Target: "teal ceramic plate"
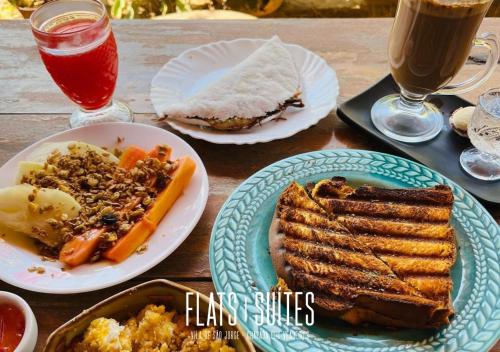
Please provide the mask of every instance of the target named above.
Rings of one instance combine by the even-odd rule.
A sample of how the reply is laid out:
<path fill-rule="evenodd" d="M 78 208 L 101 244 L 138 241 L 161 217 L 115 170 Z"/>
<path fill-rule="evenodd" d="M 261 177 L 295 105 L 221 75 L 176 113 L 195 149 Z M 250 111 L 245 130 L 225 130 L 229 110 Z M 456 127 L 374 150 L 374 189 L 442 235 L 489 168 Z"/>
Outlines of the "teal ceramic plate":
<path fill-rule="evenodd" d="M 499 339 L 500 331 L 500 228 L 486 210 L 468 193 L 456 184 L 443 176 L 421 165 L 402 158 L 375 152 L 341 149 L 306 153 L 277 162 L 256 173 L 244 182 L 228 199 L 219 213 L 213 228 L 210 245 L 210 266 L 216 290 L 227 294 L 222 296 L 223 305 L 237 307 L 236 314 L 240 322 L 252 336 L 255 344 L 267 351 L 369 351 L 377 352 L 416 351 L 486 351 Z M 377 327 L 353 327 L 341 322 L 317 318 L 314 326 L 307 328 L 284 323 L 284 313 L 269 312 L 282 323 L 258 325 L 257 317 L 264 306 L 255 306 L 255 293 L 268 292 L 277 280 L 268 250 L 268 230 L 279 193 L 294 179 L 303 184 L 334 176 L 345 176 L 350 182 L 380 185 L 388 187 L 429 187 L 438 184 L 451 186 L 455 197 L 452 224 L 456 231 L 459 253 L 452 274 L 454 285 L 452 296 L 456 313 L 449 326 L 437 331 L 404 329 L 393 331 Z M 234 292 L 237 302 L 227 293 Z"/>

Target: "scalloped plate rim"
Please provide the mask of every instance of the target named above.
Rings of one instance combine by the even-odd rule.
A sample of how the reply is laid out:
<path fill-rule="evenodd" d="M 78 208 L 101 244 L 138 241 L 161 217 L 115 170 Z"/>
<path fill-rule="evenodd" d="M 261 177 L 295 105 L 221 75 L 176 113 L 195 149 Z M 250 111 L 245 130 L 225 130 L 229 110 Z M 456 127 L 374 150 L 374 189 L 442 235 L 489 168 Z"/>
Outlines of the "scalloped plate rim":
<path fill-rule="evenodd" d="M 358 153 L 364 156 L 371 154 L 377 155 L 385 159 L 392 158 L 398 162 L 402 161 L 409 165 L 415 165 L 419 168 L 426 171 L 432 175 L 440 177 L 450 185 L 454 191 L 454 197 L 457 190 L 463 193 L 463 199 L 467 198 L 471 199 L 474 206 L 478 209 L 481 217 L 485 217 L 499 229 L 498 225 L 489 212 L 468 192 L 453 181 L 437 172 L 419 163 L 400 157 L 386 153 L 363 150 L 338 148 L 340 149 L 321 150 L 313 151 L 295 155 L 275 162 L 263 168 L 250 176 L 236 188 L 226 200 L 220 210 L 216 218 L 212 229 L 209 247 L 209 260 L 212 279 L 217 292 L 225 292 L 224 288 L 220 281 L 217 271 L 215 260 L 215 242 L 216 232 L 226 227 L 219 225 L 223 214 L 227 212 L 231 202 L 234 200 L 241 200 L 237 196 L 255 179 L 261 174 L 281 166 L 283 164 L 305 157 L 319 155 L 323 158 L 330 157 L 335 154 L 342 153 Z M 423 352 L 425 347 L 430 345 L 417 346 L 405 344 L 397 346 L 383 347 L 379 348 L 375 347 L 357 347 L 356 351 L 407 351 L 409 347 Z M 481 341 L 481 351 L 487 351 L 500 339 L 500 321 L 494 320 L 496 323 L 497 332 L 485 341 Z M 252 341 L 259 347 L 267 351 L 274 351 L 275 349 L 269 344 L 260 338 L 257 338 Z M 248 327 L 247 322 L 241 321 L 237 313 L 239 323 L 248 331 Z M 493 306 L 493 310 L 489 318 L 500 312 L 500 309 Z M 445 335 L 438 340 L 454 338 L 457 335 L 449 336 Z M 342 351 L 345 349 L 339 344 L 333 351 Z M 496 305 L 500 301 L 500 297 L 496 297 Z M 223 304 L 226 304 L 226 298 L 222 297 Z M 337 170 L 340 172 L 347 172 L 350 170 Z M 308 345 L 307 348 L 316 348 L 312 345 Z M 324 338 L 318 337 L 318 339 L 327 340 Z M 327 350 L 332 350 L 329 345 Z M 314 175 L 310 175 L 306 177 L 314 177 Z M 352 351 L 351 348 L 345 351 Z M 437 332 L 434 336 L 441 333 Z M 289 328 L 285 328 L 284 332 Z"/>
<path fill-rule="evenodd" d="M 287 138 L 307 129 L 316 124 L 336 108 L 339 94 L 339 84 L 336 72 L 324 59 L 312 51 L 297 44 L 289 43 L 284 43 L 285 47 L 292 48 L 303 51 L 314 58 L 319 63 L 325 67 L 323 68 L 331 73 L 333 78 L 332 82 L 334 90 L 331 98 L 331 102 L 328 108 L 322 109 L 321 113 L 316 112 L 315 117 L 302 126 L 295 128 L 290 128 L 287 132 L 277 136 L 261 137 L 257 134 L 253 134 L 256 138 L 253 140 L 241 140 L 238 138 L 241 134 L 224 133 L 221 139 L 218 134 L 205 133 L 199 126 L 192 126 L 176 121 L 164 120 L 168 125 L 180 132 L 193 138 L 204 140 L 211 143 L 218 144 L 250 145 L 260 143 L 266 143 L 275 140 Z M 212 47 L 216 47 L 222 45 L 233 45 L 242 42 L 263 42 L 267 40 L 263 38 L 238 38 L 231 40 L 221 40 L 197 46 L 184 51 L 174 58 L 165 63 L 155 75 L 151 81 L 150 94 L 150 99 L 156 114 L 159 115 L 154 103 L 151 91 L 157 79 L 164 70 L 168 70 L 169 65 L 180 63 L 187 59 L 188 55 L 194 52 L 206 50 Z"/>
<path fill-rule="evenodd" d="M 208 176 L 204 165 L 200 157 L 190 145 L 180 137 L 171 132 L 152 125 L 140 123 L 116 122 L 105 122 L 66 130 L 54 133 L 31 144 L 17 153 L 0 166 L 0 185 L 7 181 L 4 177 L 16 175 L 17 166 L 13 170 L 11 164 L 20 160 L 36 148 L 46 142 L 59 141 L 67 135 L 73 136 L 82 134 L 89 130 L 95 130 L 99 131 L 103 128 L 112 128 L 116 127 L 131 130 L 154 130 L 168 138 L 172 144 L 181 146 L 187 151 L 186 155 L 191 156 L 196 163 L 197 169 L 193 178 L 197 178 L 196 182 L 200 183 L 197 195 L 194 201 L 199 204 L 185 229 L 180 231 L 173 236 L 167 236 L 162 242 L 167 244 L 167 250 L 147 259 L 147 251 L 142 255 L 135 254 L 120 263 L 111 263 L 105 260 L 90 264 L 85 264 L 76 269 L 86 271 L 102 271 L 103 267 L 108 270 L 125 267 L 133 262 L 139 261 L 139 266 L 126 272 L 113 272 L 115 276 L 112 280 L 98 282 L 86 283 L 90 286 L 77 286 L 52 288 L 47 285 L 40 285 L 14 277 L 10 274 L 0 273 L 0 280 L 16 287 L 33 292 L 48 294 L 71 294 L 89 292 L 111 287 L 127 281 L 140 275 L 158 265 L 173 253 L 189 236 L 203 214 L 208 200 L 209 186 Z M 169 220 L 168 215 L 162 220 L 153 234 L 147 240 L 146 244 L 150 244 L 153 236 L 162 237 L 158 232 L 163 231 Z M 44 266 L 42 261 L 38 260 L 34 263 L 30 263 L 26 268 L 30 265 L 40 265 L 52 272 L 52 265 L 59 265 L 58 260 L 54 263 L 47 262 Z M 17 251 L 26 251 L 13 244 L 4 243 L 9 247 L 16 247 Z M 142 141 L 134 143 L 138 145 L 143 141 L 142 135 L 135 135 Z M 40 259 L 39 255 L 35 253 L 28 254 Z M 189 198 L 195 190 L 189 189 Z M 118 131 L 111 140 L 119 135 Z M 173 150 L 175 156 L 179 151 Z M 49 275 L 48 271 L 42 275 Z M 179 211 L 171 208 L 176 211 L 176 216 Z M 195 187 L 194 183 L 190 188 Z M 181 203 L 181 197 L 178 202 Z"/>

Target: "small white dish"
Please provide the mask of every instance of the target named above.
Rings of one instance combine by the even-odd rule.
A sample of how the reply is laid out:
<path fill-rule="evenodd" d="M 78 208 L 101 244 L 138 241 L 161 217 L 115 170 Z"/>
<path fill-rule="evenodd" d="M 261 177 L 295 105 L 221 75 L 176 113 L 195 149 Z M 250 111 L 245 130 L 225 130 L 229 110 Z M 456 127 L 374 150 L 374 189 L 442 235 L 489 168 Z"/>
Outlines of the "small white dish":
<path fill-rule="evenodd" d="M 0 291 L 0 304 L 12 304 L 22 312 L 24 317 L 25 323 L 25 328 L 23 336 L 19 344 L 16 348 L 14 352 L 33 352 L 35 348 L 38 336 L 38 328 L 35 316 L 30 307 L 25 300 L 18 296 L 12 293 L 4 291 Z"/>
<path fill-rule="evenodd" d="M 292 56 L 301 76 L 302 98 L 306 106 L 301 109 L 289 108 L 276 120 L 244 130 L 227 132 L 166 120 L 169 125 L 180 132 L 195 138 L 218 144 L 252 144 L 262 142 L 267 142 L 288 137 L 308 128 L 327 116 L 331 110 L 335 108 L 339 90 L 337 77 L 335 72 L 324 60 L 314 53 L 300 46 L 292 44 L 284 44 Z M 235 40 L 215 42 L 187 50 L 164 65 L 152 80 L 150 98 L 158 116 L 162 116 L 159 106 L 187 98 L 218 79 L 228 70 L 243 60 L 264 43 L 266 39 L 239 39 Z"/>
<path fill-rule="evenodd" d="M 82 265 L 73 269 L 63 270 L 63 265 L 57 261 L 45 261 L 36 252 L 30 239 L 22 236 L 20 241 L 13 242 L 9 234 L 0 240 L 0 279 L 17 287 L 38 292 L 60 294 L 87 292 L 112 286 L 128 280 L 141 274 L 159 263 L 167 257 L 185 240 L 197 223 L 203 213 L 208 197 L 208 177 L 204 166 L 198 155 L 187 143 L 177 136 L 163 129 L 138 123 L 104 123 L 68 130 L 48 137 L 30 146 L 16 155 L 0 168 L 0 188 L 14 185 L 19 161 L 24 160 L 35 149 L 43 143 L 75 140 L 112 148 L 116 146 L 117 137 L 123 138 L 122 147 L 133 144 L 150 150 L 155 144 L 167 144 L 172 147 L 174 159 L 184 156 L 189 156 L 196 162 L 197 168 L 187 188 L 158 226 L 156 230 L 147 242 L 147 249 L 141 254 L 135 253 L 124 261 L 117 264 L 102 260 L 96 263 Z M 38 274 L 36 270 L 28 271 L 29 268 L 44 268 Z"/>

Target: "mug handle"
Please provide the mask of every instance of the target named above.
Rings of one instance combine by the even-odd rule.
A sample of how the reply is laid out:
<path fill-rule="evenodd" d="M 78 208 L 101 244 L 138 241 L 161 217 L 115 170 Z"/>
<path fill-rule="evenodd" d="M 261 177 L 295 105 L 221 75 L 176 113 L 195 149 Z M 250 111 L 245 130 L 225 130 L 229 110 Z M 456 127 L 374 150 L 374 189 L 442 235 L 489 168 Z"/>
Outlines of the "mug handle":
<path fill-rule="evenodd" d="M 472 77 L 462 82 L 446 86 L 439 90 L 436 94 L 448 95 L 455 94 L 462 94 L 471 91 L 489 79 L 493 72 L 499 60 L 499 51 L 498 40 L 495 34 L 491 33 L 484 33 L 474 39 L 473 46 L 484 47 L 488 48 L 488 58 L 485 65 L 486 65 L 485 69 L 481 72 L 477 73 Z"/>

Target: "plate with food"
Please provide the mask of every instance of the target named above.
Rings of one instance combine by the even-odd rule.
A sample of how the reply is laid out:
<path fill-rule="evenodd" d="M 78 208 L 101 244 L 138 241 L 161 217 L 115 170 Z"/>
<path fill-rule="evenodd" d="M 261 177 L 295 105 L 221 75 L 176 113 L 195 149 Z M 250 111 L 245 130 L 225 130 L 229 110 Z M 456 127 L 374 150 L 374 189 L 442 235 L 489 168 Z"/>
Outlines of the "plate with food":
<path fill-rule="evenodd" d="M 326 116 L 335 107 L 339 89 L 335 71 L 319 56 L 301 46 L 284 43 L 275 35 L 272 39 L 240 39 L 212 43 L 188 50 L 166 64 L 152 80 L 150 97 L 159 118 L 177 130 L 192 137 L 219 144 L 251 144 L 289 137 L 313 125 Z"/>
<path fill-rule="evenodd" d="M 499 226 L 478 201 L 452 181 L 428 168 L 412 161 L 386 154 L 368 151 L 339 149 L 301 154 L 275 163 L 254 174 L 233 193 L 220 211 L 213 229 L 210 246 L 210 265 L 216 289 L 221 292 L 237 292 L 238 306 L 250 301 L 247 315 L 236 309 L 240 323 L 249 331 L 260 330 L 255 343 L 266 351 L 408 351 L 487 351 L 498 339 L 500 334 L 499 261 Z M 279 309 L 254 298 L 270 293 L 274 299 L 286 293 L 297 298 L 295 306 L 301 308 L 303 313 L 291 317 L 286 314 L 294 307 Z M 314 310 L 314 323 L 309 326 L 305 306 Z M 264 321 L 254 312 L 263 312 L 274 319 Z M 305 301 L 304 294 L 313 294 L 314 300 Z"/>
<path fill-rule="evenodd" d="M 205 207 L 208 195 L 208 178 L 203 164 L 196 152 L 180 138 L 160 128 L 139 124 L 105 123 L 65 131 L 41 140 L 17 154 L 0 168 L 0 267 L 0 279 L 15 286 L 34 291 L 49 293 L 73 293 L 90 291 L 114 285 L 139 275 L 162 261 L 184 241 L 197 223 Z"/>
<path fill-rule="evenodd" d="M 43 351 L 48 352 L 69 351 L 73 352 L 104 351 L 180 351 L 255 352 L 254 347 L 240 326 L 230 319 L 227 311 L 208 297 L 188 287 L 166 280 L 153 280 L 131 288 L 115 295 L 89 308 L 54 331 L 49 337 Z M 216 321 L 209 319 L 212 309 L 217 311 Z M 192 315 L 187 315 L 187 306 L 193 310 Z"/>

